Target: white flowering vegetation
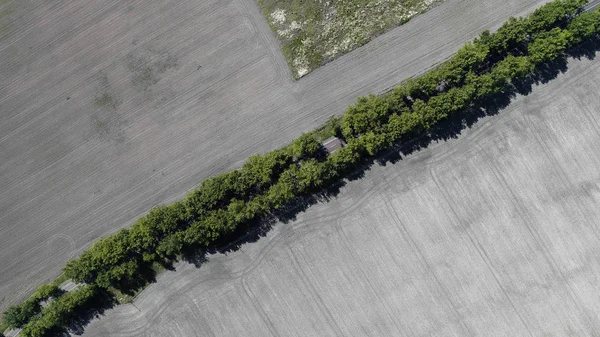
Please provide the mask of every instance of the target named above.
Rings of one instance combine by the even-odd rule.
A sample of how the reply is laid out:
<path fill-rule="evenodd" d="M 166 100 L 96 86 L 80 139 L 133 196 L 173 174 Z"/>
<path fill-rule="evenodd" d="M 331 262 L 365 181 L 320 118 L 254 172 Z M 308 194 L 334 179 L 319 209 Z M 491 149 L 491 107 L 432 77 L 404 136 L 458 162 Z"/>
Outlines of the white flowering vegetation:
<path fill-rule="evenodd" d="M 405 23 L 414 16 L 427 10 L 443 0 L 258 0 L 261 7 L 271 27 L 282 44 L 282 49 L 295 78 L 300 78 L 325 63 L 366 43 L 374 37 L 394 27 Z"/>

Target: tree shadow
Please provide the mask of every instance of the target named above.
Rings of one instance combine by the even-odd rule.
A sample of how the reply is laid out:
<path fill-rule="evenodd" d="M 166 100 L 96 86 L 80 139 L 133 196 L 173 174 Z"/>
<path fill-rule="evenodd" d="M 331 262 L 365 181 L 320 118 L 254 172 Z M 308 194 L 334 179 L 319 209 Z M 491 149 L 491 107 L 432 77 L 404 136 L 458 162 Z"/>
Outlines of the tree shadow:
<path fill-rule="evenodd" d="M 566 55 L 555 60 L 540 65 L 531 76 L 516 80 L 504 87 L 502 91 L 488 97 L 484 100 L 475 102 L 470 108 L 449 117 L 440 122 L 426 134 L 422 134 L 398 144 L 394 144 L 391 149 L 392 153 L 387 153 L 376 160 L 380 163 L 395 163 L 403 157 L 426 148 L 433 142 L 445 141 L 457 138 L 465 129 L 469 129 L 482 118 L 495 115 L 507 107 L 518 95 L 527 96 L 532 92 L 535 86 L 548 83 L 567 71 L 569 58 L 579 59 L 584 58 L 593 60 L 600 49 L 600 44 L 598 40 L 594 40 L 567 51 Z"/>
<path fill-rule="evenodd" d="M 296 220 L 298 215 L 304 212 L 310 207 L 319 203 L 327 203 L 339 194 L 340 190 L 346 183 L 344 180 L 335 180 L 328 188 L 322 189 L 309 194 L 305 194 L 300 196 L 291 202 L 284 205 L 280 208 L 272 211 L 265 217 L 251 221 L 244 226 L 241 226 L 229 235 L 222 237 L 212 249 L 205 250 L 204 254 L 209 254 L 218 253 L 225 254 L 237 251 L 244 245 L 249 243 L 253 243 L 266 236 L 271 230 L 275 224 L 280 223 L 287 224 Z"/>
<path fill-rule="evenodd" d="M 116 299 L 104 289 L 99 289 L 98 293 L 94 297 L 87 306 L 83 308 L 80 315 L 74 319 L 68 327 L 69 334 L 82 335 L 86 326 L 94 319 L 98 319 L 105 315 L 105 311 L 112 308 L 117 305 Z"/>
<path fill-rule="evenodd" d="M 253 220 L 237 228 L 233 232 L 219 238 L 214 245 L 208 248 L 197 246 L 186 246 L 181 257 L 166 261 L 162 264 L 166 269 L 175 270 L 174 263 L 179 260 L 187 262 L 199 268 L 209 261 L 209 255 L 218 253 L 226 254 L 238 251 L 245 244 L 253 243 L 266 236 L 277 223 L 287 224 L 297 219 L 298 215 L 304 212 L 310 207 L 319 203 L 326 203 L 337 197 L 341 189 L 348 182 L 362 179 L 373 165 L 396 164 L 409 155 L 427 148 L 433 142 L 445 141 L 456 138 L 466 129 L 472 128 L 474 124 L 484 117 L 496 115 L 504 109 L 519 95 L 525 96 L 530 94 L 535 86 L 547 83 L 568 70 L 568 58 L 594 60 L 600 48 L 600 39 L 590 39 L 585 43 L 566 51 L 565 56 L 539 66 L 531 76 L 512 81 L 499 92 L 483 100 L 474 102 L 470 108 L 450 116 L 425 133 L 412 135 L 409 139 L 403 139 L 374 157 L 364 158 L 351 169 L 339 175 L 341 178 L 332 181 L 327 188 L 316 190 L 300 196 L 276 210 L 272 211 L 262 218 Z M 105 291 L 98 295 L 96 303 L 83 311 L 66 330 L 53 331 L 51 335 L 66 336 L 70 333 L 80 335 L 92 319 L 102 316 L 106 310 L 116 305 L 116 301 L 112 295 Z M 144 265 L 139 284 L 130 284 L 129 294 L 149 284 L 155 282 L 156 272 L 148 265 Z"/>
<path fill-rule="evenodd" d="M 568 52 L 568 56 L 578 60 L 583 59 L 593 60 L 597 55 L 597 53 L 600 49 L 600 37 L 597 37 L 588 39 L 584 42 L 572 48 Z"/>
<path fill-rule="evenodd" d="M 87 325 L 94 319 L 98 319 L 105 315 L 106 310 L 113 308 L 117 305 L 115 298 L 109 293 L 105 289 L 99 288 L 95 296 L 94 296 L 88 301 L 86 306 L 82 307 L 80 310 L 74 311 L 75 315 L 68 318 L 69 324 L 64 328 L 55 328 L 49 331 L 46 335 L 49 336 L 53 336 L 68 337 L 74 335 L 82 335 Z"/>
<path fill-rule="evenodd" d="M 237 251 L 245 244 L 252 243 L 266 236 L 276 223 L 286 224 L 297 219 L 298 215 L 304 212 L 310 207 L 319 203 L 325 203 L 337 197 L 342 187 L 348 182 L 362 179 L 373 165 L 396 164 L 406 156 L 425 149 L 433 143 L 457 138 L 466 129 L 472 128 L 480 119 L 498 114 L 510 104 L 518 95 L 525 96 L 530 94 L 536 86 L 548 83 L 567 71 L 569 58 L 579 59 L 583 58 L 594 59 L 600 49 L 600 44 L 597 38 L 567 51 L 564 56 L 552 61 L 539 65 L 531 76 L 515 80 L 508 84 L 499 92 L 488 97 L 484 100 L 474 102 L 470 108 L 449 117 L 440 122 L 426 133 L 413 135 L 408 139 L 401 140 L 374 157 L 365 158 L 350 170 L 341 174 L 342 178 L 336 180 L 327 188 L 315 191 L 298 197 L 293 201 L 257 220 L 252 221 L 237 229 L 232 233 L 219 239 L 214 247 L 207 249 L 192 248 L 182 259 L 199 267 L 208 260 L 207 255 L 217 253 L 225 254 Z"/>

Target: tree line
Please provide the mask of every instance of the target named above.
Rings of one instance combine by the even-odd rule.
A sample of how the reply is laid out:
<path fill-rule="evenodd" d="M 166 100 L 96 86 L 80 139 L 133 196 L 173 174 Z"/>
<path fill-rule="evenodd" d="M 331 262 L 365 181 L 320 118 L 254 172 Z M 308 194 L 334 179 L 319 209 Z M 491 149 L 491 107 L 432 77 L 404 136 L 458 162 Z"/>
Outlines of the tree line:
<path fill-rule="evenodd" d="M 586 0 L 556 0 L 541 7 L 525 18 L 510 18 L 494 34 L 487 31 L 461 48 L 451 59 L 419 78 L 411 79 L 384 95 L 363 97 L 327 128 L 327 134 L 343 138 L 348 144 L 331 155 L 325 155 L 314 132 L 304 134 L 287 147 L 264 154 L 250 157 L 240 169 L 209 178 L 182 200 L 169 205 L 157 206 L 127 229 L 99 240 L 79 257 L 69 261 L 63 269 L 66 277 L 82 285 L 72 292 L 63 293 L 55 286 L 43 285 L 29 299 L 18 305 L 8 308 L 3 315 L 3 323 L 10 328 L 22 328 L 21 335 L 28 337 L 44 336 L 64 328 L 82 311 L 92 308 L 99 296 L 110 296 L 106 289 L 116 289 L 126 292 L 146 286 L 156 264 L 169 265 L 187 252 L 226 243 L 233 233 L 252 221 L 262 218 L 294 201 L 300 196 L 309 194 L 327 187 L 358 167 L 362 163 L 394 145 L 402 144 L 428 132 L 448 118 L 458 116 L 479 103 L 506 92 L 518 81 L 532 76 L 537 69 L 563 56 L 567 49 L 598 37 L 600 30 L 600 10 L 581 12 Z"/>

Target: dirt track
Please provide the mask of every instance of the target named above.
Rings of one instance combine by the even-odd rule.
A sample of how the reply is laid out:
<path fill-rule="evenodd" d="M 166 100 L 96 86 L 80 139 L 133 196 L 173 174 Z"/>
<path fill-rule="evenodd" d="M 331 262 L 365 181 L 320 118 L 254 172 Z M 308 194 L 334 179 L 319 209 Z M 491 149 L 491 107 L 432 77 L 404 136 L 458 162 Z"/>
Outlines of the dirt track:
<path fill-rule="evenodd" d="M 361 179 L 347 184 L 335 200 L 312 207 L 288 224 L 279 224 L 264 238 L 227 255 L 213 255 L 199 269 L 187 264 L 179 264 L 177 272 L 166 272 L 133 303 L 110 311 L 86 330 L 86 336 L 597 336 L 600 326 L 600 289 L 597 282 L 600 269 L 600 209 L 600 151 L 599 96 L 596 89 L 600 84 L 600 61 L 572 61 L 566 74 L 534 90 L 529 96 L 519 97 L 498 115 L 484 119 L 455 139 L 434 145 L 393 165 L 375 166 Z"/>
<path fill-rule="evenodd" d="M 95 240 L 128 225 L 154 205 L 175 201 L 204 178 L 239 166 L 249 155 L 279 147 L 335 114 L 339 114 L 360 95 L 382 92 L 408 76 L 416 75 L 452 54 L 458 47 L 484 29 L 496 27 L 510 15 L 524 15 L 548 0 L 448 0 L 445 4 L 316 71 L 294 83 L 274 38 L 253 0 L 223 0 L 181 1 L 145 0 L 65 1 L 1 0 L 0 11 L 0 173 L 0 309 L 28 294 L 36 285 L 55 277 L 67 259 L 81 252 Z"/>

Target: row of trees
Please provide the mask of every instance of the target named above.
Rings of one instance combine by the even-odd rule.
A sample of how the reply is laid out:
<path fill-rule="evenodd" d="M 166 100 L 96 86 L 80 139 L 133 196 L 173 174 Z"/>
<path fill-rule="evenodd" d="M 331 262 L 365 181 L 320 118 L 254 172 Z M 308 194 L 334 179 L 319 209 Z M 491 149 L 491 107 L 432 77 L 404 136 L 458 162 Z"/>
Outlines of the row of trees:
<path fill-rule="evenodd" d="M 63 331 L 65 326 L 69 325 L 73 320 L 80 317 L 82 311 L 93 308 L 97 304 L 95 300 L 100 293 L 100 289 L 94 285 L 83 285 L 72 291 L 63 294 L 59 297 L 51 301 L 47 306 L 42 309 L 41 314 L 35 316 L 26 324 L 22 328 L 20 335 L 24 337 L 32 337 L 45 336 L 53 332 L 59 333 Z"/>
<path fill-rule="evenodd" d="M 346 112 L 342 129 L 344 137 L 354 137 L 369 131 L 378 130 L 391 113 L 401 114 L 415 110 L 419 111 L 433 97 L 465 85 L 471 79 L 488 71 L 508 56 L 519 56 L 533 54 L 533 61 L 540 63 L 548 58 L 543 54 L 551 52 L 552 43 L 562 37 L 561 45 L 565 46 L 569 37 L 565 30 L 568 24 L 576 17 L 587 0 L 566 0 L 551 2 L 539 8 L 526 18 L 511 18 L 492 34 L 488 31 L 483 32 L 473 43 L 467 43 L 449 60 L 435 69 L 416 79 L 410 79 L 404 84 L 395 88 L 392 95 L 382 96 L 371 96 L 359 99 L 358 104 L 349 108 Z M 560 51 L 555 48 L 553 57 L 557 57 Z M 425 128 L 431 126 L 426 124 Z"/>
<path fill-rule="evenodd" d="M 357 167 L 363 161 L 394 145 L 426 133 L 445 119 L 466 112 L 475 104 L 507 91 L 515 81 L 530 76 L 543 64 L 563 55 L 566 49 L 598 35 L 600 28 L 600 11 L 580 13 L 584 0 L 556 0 L 537 10 L 527 18 L 510 19 L 495 33 L 485 32 L 472 43 L 466 44 L 451 60 L 420 78 L 408 81 L 385 95 L 360 98 L 357 104 L 348 108 L 340 124 L 330 128 L 346 139 L 347 146 L 328 156 L 320 156 L 320 146 L 313 134 L 304 134 L 287 147 L 259 156 L 251 156 L 241 169 L 207 179 L 183 200 L 170 205 L 156 207 L 130 227 L 98 241 L 78 258 L 69 261 L 64 268 L 66 276 L 76 282 L 90 285 L 79 288 L 76 293 L 57 295 L 46 308 L 41 309 L 39 302 L 54 296 L 27 300 L 19 306 L 11 307 L 4 315 L 4 320 L 11 327 L 23 326 L 24 336 L 42 336 L 64 325 L 102 289 L 115 288 L 126 291 L 145 285 L 152 264 L 168 264 L 187 251 L 222 243 L 236 230 L 249 223 L 287 205 L 298 197 L 326 187 Z M 36 305 L 26 304 L 30 300 Z"/>
<path fill-rule="evenodd" d="M 44 284 L 39 287 L 32 296 L 20 304 L 15 306 L 9 307 L 3 314 L 4 324 L 10 328 L 16 328 L 21 326 L 29 321 L 41 311 L 41 303 L 48 300 L 53 297 L 57 297 L 61 292 L 57 285 L 53 284 Z"/>

